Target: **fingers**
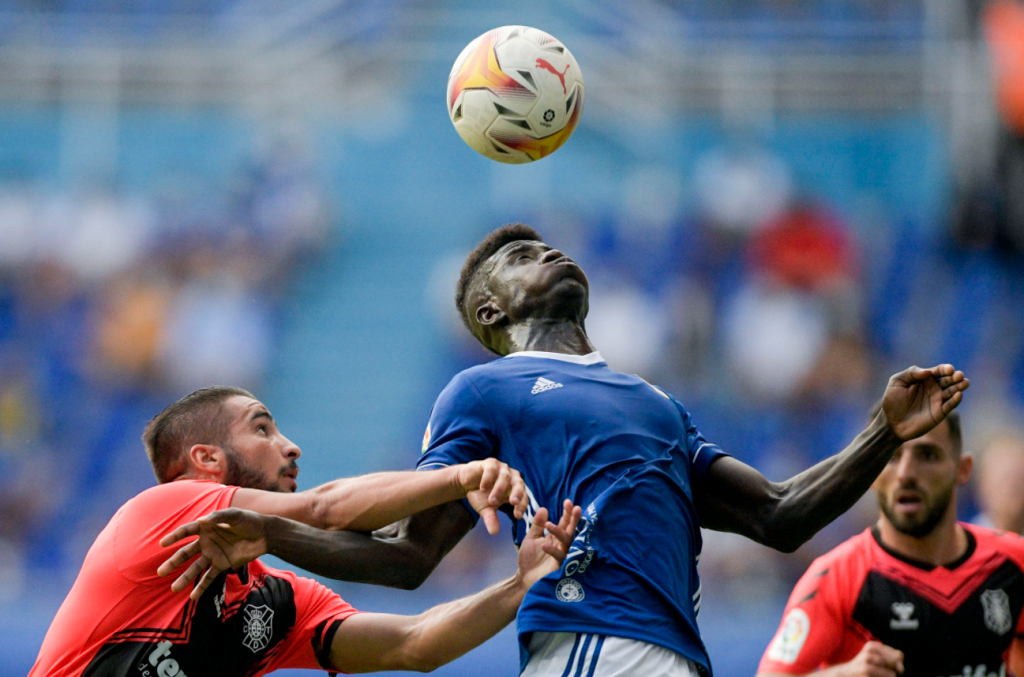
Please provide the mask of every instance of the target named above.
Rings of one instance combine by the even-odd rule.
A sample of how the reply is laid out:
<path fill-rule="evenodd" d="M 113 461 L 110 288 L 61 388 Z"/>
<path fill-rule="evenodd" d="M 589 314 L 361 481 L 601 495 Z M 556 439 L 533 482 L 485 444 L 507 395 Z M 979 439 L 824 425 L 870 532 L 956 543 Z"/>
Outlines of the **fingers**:
<path fill-rule="evenodd" d="M 179 576 L 173 583 L 171 587 L 173 592 L 180 592 L 186 588 L 189 583 L 199 577 L 210 565 L 210 560 L 204 555 L 199 558 L 189 566 L 184 573 Z"/>
<path fill-rule="evenodd" d="M 185 538 L 198 535 L 200 531 L 200 524 L 196 521 L 183 525 L 164 537 L 159 541 L 162 547 L 168 547 Z"/>
<path fill-rule="evenodd" d="M 950 398 L 942 403 L 941 408 L 944 415 L 947 415 L 955 409 L 963 399 L 962 392 L 957 392 Z"/>
<path fill-rule="evenodd" d="M 527 538 L 543 538 L 544 534 L 545 526 L 548 522 L 548 512 L 546 508 L 540 508 L 535 515 L 529 530 L 527 534 Z"/>
<path fill-rule="evenodd" d="M 171 557 L 158 567 L 157 572 L 159 576 L 167 576 L 175 570 L 197 555 L 201 553 L 201 546 L 199 540 L 182 547 Z"/>
<path fill-rule="evenodd" d="M 941 364 L 930 368 L 921 368 L 916 366 L 912 366 L 896 375 L 892 378 L 906 383 L 922 381 L 929 378 L 939 378 L 952 376 L 956 371 L 952 364 Z"/>
<path fill-rule="evenodd" d="M 865 644 L 860 653 L 860 657 L 867 668 L 868 675 L 880 677 L 893 677 L 904 672 L 904 654 L 900 651 L 876 641 L 872 641 Z"/>
<path fill-rule="evenodd" d="M 504 503 L 509 498 L 512 484 L 512 470 L 506 465 L 502 464 L 501 468 L 497 471 L 497 477 L 491 490 L 489 497 L 489 503 L 496 506 Z"/>
<path fill-rule="evenodd" d="M 203 575 L 202 578 L 190 594 L 190 600 L 197 601 L 216 579 L 221 574 L 222 570 L 215 566 L 210 566 Z"/>
<path fill-rule="evenodd" d="M 487 530 L 490 535 L 495 535 L 499 533 L 500 529 L 500 524 L 497 513 L 494 507 L 488 507 L 481 508 L 479 512 Z"/>
<path fill-rule="evenodd" d="M 543 550 L 560 562 L 564 560 L 575 537 L 575 531 L 582 513 L 582 509 L 574 505 L 567 499 L 564 503 L 562 517 L 557 525 L 549 521 L 544 524 L 549 536 L 542 546 Z"/>
<path fill-rule="evenodd" d="M 514 515 L 516 519 L 521 519 L 525 512 L 526 504 L 526 484 L 518 470 L 512 469 L 512 486 L 508 502 L 514 506 Z"/>
<path fill-rule="evenodd" d="M 966 380 L 962 371 L 955 371 L 953 374 L 939 377 L 936 380 L 940 388 L 946 389 L 953 385 L 960 383 Z"/>
<path fill-rule="evenodd" d="M 477 488 L 485 492 L 489 491 L 492 487 L 498 475 L 499 469 L 499 463 L 494 459 L 488 459 L 482 462 L 482 473 L 480 481 Z"/>

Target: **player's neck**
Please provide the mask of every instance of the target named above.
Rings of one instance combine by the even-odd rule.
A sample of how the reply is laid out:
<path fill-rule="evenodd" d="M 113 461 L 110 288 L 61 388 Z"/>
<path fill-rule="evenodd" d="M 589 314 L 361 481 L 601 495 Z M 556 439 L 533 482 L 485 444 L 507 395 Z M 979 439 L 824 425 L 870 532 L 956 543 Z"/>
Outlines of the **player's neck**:
<path fill-rule="evenodd" d="M 883 544 L 888 548 L 908 558 L 935 566 L 943 566 L 957 561 L 963 556 L 969 545 L 967 536 L 963 528 L 957 522 L 955 516 L 955 506 L 951 505 L 943 519 L 929 534 L 921 537 L 910 536 L 899 531 L 882 516 L 878 521 L 877 526 Z"/>
<path fill-rule="evenodd" d="M 576 355 L 585 355 L 595 351 L 581 324 L 563 319 L 533 319 L 509 327 L 507 334 L 508 346 L 507 354 L 525 351 L 538 351 Z"/>

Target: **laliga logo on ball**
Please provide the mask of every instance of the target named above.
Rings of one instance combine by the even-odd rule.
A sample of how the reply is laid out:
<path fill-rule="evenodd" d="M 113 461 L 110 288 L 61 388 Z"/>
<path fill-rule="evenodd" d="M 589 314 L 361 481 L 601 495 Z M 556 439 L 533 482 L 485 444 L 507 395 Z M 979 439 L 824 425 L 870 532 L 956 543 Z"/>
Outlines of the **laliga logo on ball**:
<path fill-rule="evenodd" d="M 524 26 L 507 26 L 491 30 L 472 41 L 456 59 L 448 81 L 447 104 L 450 117 L 458 133 L 470 147 L 489 158 L 505 163 L 518 164 L 540 159 L 554 152 L 567 140 L 576 127 L 583 109 L 584 89 L 582 75 L 575 59 L 562 43 L 544 31 Z"/>

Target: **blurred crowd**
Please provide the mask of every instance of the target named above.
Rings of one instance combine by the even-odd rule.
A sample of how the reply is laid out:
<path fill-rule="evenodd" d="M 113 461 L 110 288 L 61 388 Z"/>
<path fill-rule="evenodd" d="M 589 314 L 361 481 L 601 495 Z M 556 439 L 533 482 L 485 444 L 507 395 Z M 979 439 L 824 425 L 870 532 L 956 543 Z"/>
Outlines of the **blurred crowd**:
<path fill-rule="evenodd" d="M 313 261 L 329 236 L 332 217 L 324 194 L 303 154 L 285 143 L 242 165 L 225 186 L 193 176 L 167 176 L 147 191 L 126 191 L 105 184 L 58 190 L 11 169 L 0 184 L 0 219 L 4 237 L 0 252 L 0 470 L 6 479 L 0 489 L 0 597 L 18 598 L 34 572 L 62 576 L 74 571 L 89 541 L 124 498 L 152 482 L 125 469 L 138 469 L 139 437 L 144 423 L 170 401 L 195 388 L 218 382 L 256 389 L 265 374 L 276 336 L 276 315 L 300 260 Z"/>

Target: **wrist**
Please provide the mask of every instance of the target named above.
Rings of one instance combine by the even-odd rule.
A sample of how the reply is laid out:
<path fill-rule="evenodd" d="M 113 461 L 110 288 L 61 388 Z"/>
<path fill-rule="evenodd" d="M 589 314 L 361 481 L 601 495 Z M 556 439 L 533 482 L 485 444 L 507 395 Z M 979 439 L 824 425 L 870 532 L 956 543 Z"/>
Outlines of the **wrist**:
<path fill-rule="evenodd" d="M 878 436 L 880 443 L 894 450 L 904 442 L 896 432 L 882 408 L 869 425 L 868 429 L 874 436 Z"/>
<path fill-rule="evenodd" d="M 458 464 L 450 467 L 445 470 L 449 472 L 448 482 L 449 494 L 452 500 L 465 499 L 472 490 L 466 486 L 466 481 L 463 476 L 464 471 L 468 466 L 465 464 Z"/>
<path fill-rule="evenodd" d="M 506 582 L 511 594 L 517 595 L 520 600 L 524 597 L 531 586 L 530 582 L 526 580 L 521 571 L 517 569 L 517 571 Z"/>

